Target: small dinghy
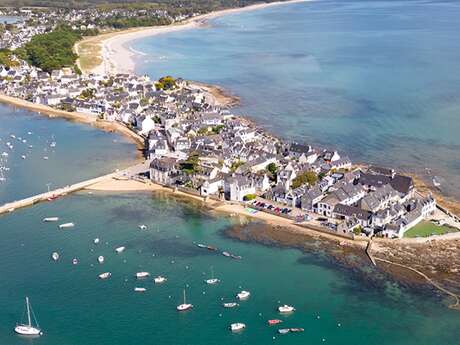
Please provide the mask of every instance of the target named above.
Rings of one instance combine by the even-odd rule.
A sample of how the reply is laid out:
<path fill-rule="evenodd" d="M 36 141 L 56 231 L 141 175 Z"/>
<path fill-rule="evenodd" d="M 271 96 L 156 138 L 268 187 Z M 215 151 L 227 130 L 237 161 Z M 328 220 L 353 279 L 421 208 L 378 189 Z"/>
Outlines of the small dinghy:
<path fill-rule="evenodd" d="M 72 260 L 72 264 L 75 265 L 79 264 L 78 263 L 78 259 L 77 258 L 73 258 Z"/>
<path fill-rule="evenodd" d="M 282 320 L 276 319 L 272 319 L 267 321 L 268 325 L 275 325 L 283 322 Z"/>
<path fill-rule="evenodd" d="M 55 222 L 59 220 L 59 217 L 47 217 L 42 220 L 44 222 Z"/>
<path fill-rule="evenodd" d="M 101 280 L 107 279 L 111 277 L 111 273 L 110 272 L 106 272 L 98 275 L 99 279 L 103 279 Z"/>
<path fill-rule="evenodd" d="M 100 240 L 99 238 L 95 238 L 93 241 L 94 244 L 99 244 Z"/>
<path fill-rule="evenodd" d="M 242 291 L 240 292 L 235 296 L 240 300 L 245 300 L 249 298 L 250 294 L 250 292 L 246 291 Z"/>
<path fill-rule="evenodd" d="M 290 328 L 290 332 L 304 332 L 304 328 Z"/>
<path fill-rule="evenodd" d="M 43 333 L 39 326 L 32 309 L 30 305 L 28 297 L 26 297 L 26 305 L 27 319 L 27 323 L 25 324 L 17 324 L 14 330 L 17 334 L 28 336 L 39 336 L 43 335 Z M 35 321 L 36 326 L 33 326 L 31 317 L 31 313 Z"/>
<path fill-rule="evenodd" d="M 104 256 L 99 256 L 98 259 L 97 259 L 100 264 L 104 263 L 105 259 L 104 260 Z"/>
<path fill-rule="evenodd" d="M 200 248 L 207 248 L 207 246 L 203 244 L 199 243 L 196 245 Z"/>
<path fill-rule="evenodd" d="M 135 287 L 134 290 L 136 292 L 145 292 L 146 290 L 146 288 L 140 287 Z"/>
<path fill-rule="evenodd" d="M 138 229 L 145 230 L 147 229 L 147 226 L 143 224 L 138 226 L 140 228 Z"/>
<path fill-rule="evenodd" d="M 233 332 L 238 332 L 244 330 L 246 327 L 247 326 L 243 323 L 232 323 L 229 328 Z"/>
<path fill-rule="evenodd" d="M 59 226 L 60 229 L 71 228 L 75 226 L 75 224 L 71 222 L 67 223 L 61 224 Z"/>
<path fill-rule="evenodd" d="M 160 276 L 158 276 L 154 278 L 155 285 L 156 284 L 161 284 L 167 281 L 167 278 Z"/>
<path fill-rule="evenodd" d="M 53 252 L 51 256 L 54 261 L 58 261 L 60 256 L 59 256 L 58 252 Z"/>
<path fill-rule="evenodd" d="M 227 257 L 231 257 L 231 254 L 225 251 L 221 253 L 223 254 L 222 255 L 226 256 Z"/>
<path fill-rule="evenodd" d="M 284 329 L 279 329 L 278 332 L 280 334 L 286 334 L 290 332 L 290 329 L 288 328 Z"/>
<path fill-rule="evenodd" d="M 150 276 L 150 273 L 148 272 L 137 272 L 136 274 L 136 278 L 139 279 L 141 279 L 146 278 Z"/>
<path fill-rule="evenodd" d="M 226 303 L 223 303 L 223 307 L 226 308 L 233 308 L 239 306 L 239 304 L 235 302 L 230 302 Z"/>
<path fill-rule="evenodd" d="M 115 249 L 116 253 L 120 254 L 121 253 L 126 249 L 124 248 L 126 247 L 122 246 L 120 247 L 119 247 Z"/>
<path fill-rule="evenodd" d="M 287 305 L 283 305 L 278 307 L 278 311 L 281 313 L 291 313 L 295 311 L 295 308 L 292 306 Z"/>

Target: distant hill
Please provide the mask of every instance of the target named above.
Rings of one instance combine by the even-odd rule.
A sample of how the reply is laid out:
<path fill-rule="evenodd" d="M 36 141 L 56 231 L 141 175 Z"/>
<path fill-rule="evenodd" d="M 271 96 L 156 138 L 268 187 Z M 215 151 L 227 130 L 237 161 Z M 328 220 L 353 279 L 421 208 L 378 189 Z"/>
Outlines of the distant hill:
<path fill-rule="evenodd" d="M 64 0 L 0 0 L 0 7 L 25 7 L 29 6 L 38 7 L 53 7 L 76 8 L 95 7 L 99 6 L 116 7 L 124 6 L 131 7 L 147 7 L 159 5 L 176 8 L 182 7 L 191 8 L 205 8 L 209 9 L 228 8 L 242 7 L 251 4 L 263 2 L 273 2 L 271 1 L 249 0 L 240 1 L 236 0 L 157 0 L 153 1 L 143 0 Z"/>

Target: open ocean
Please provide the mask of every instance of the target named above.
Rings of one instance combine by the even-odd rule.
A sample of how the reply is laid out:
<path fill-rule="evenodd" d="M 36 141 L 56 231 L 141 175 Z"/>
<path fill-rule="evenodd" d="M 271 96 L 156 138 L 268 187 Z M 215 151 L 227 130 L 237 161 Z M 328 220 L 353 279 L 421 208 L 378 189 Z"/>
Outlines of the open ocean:
<path fill-rule="evenodd" d="M 379 273 L 370 281 L 363 275 L 337 264 L 320 249 L 309 252 L 231 240 L 223 233 L 237 220 L 221 216 L 212 216 L 189 200 L 180 201 L 167 196 L 148 193 L 90 193 L 81 192 L 0 216 L 0 345 L 93 345 L 141 344 L 184 345 L 230 344 L 265 345 L 270 344 L 457 345 L 460 338 L 460 312 L 446 308 L 448 300 L 432 291 L 405 286 Z M 458 139 L 455 135 L 459 61 L 452 47 L 458 44 L 453 21 L 458 12 L 456 3 L 396 2 L 323 2 L 287 5 L 215 19 L 209 28 L 170 34 L 135 43 L 137 49 L 151 52 L 150 61 L 138 68 L 154 76 L 172 74 L 223 85 L 244 98 L 240 112 L 248 112 L 269 129 L 283 135 L 346 148 L 355 158 L 418 162 L 422 152 L 428 165 L 436 157 L 446 180 L 452 175 L 458 162 Z M 59 119 L 48 119 L 40 115 L 0 105 L 0 152 L 8 151 L 7 181 L 0 188 L 0 201 L 12 200 L 46 190 L 46 182 L 56 186 L 86 179 L 129 164 L 135 158 L 135 146 L 119 135 Z M 25 295 L 29 297 L 45 335 L 37 339 L 25 339 L 14 334 L 12 330 L 23 314 Z M 283 319 L 282 327 L 304 327 L 306 332 L 281 336 L 265 322 L 275 318 Z M 234 309 L 223 309 L 220 303 L 234 300 L 235 294 L 243 289 L 251 291 L 251 297 Z M 237 261 L 198 247 L 196 243 L 209 244 L 243 257 Z M 180 303 L 184 286 L 194 310 L 179 314 L 174 308 Z M 281 303 L 293 304 L 297 310 L 290 316 L 280 316 L 275 309 Z M 244 322 L 248 327 L 240 334 L 229 333 L 228 326 L 234 322 Z M 204 282 L 210 275 L 211 265 L 221 284 L 208 287 Z M 153 276 L 136 282 L 134 273 L 148 270 Z M 169 279 L 164 285 L 155 285 L 152 278 L 162 274 Z M 96 276 L 105 271 L 113 272 L 111 279 L 102 282 Z M 57 224 L 74 221 L 75 228 L 59 230 Z M 42 218 L 60 216 L 60 223 L 43 223 Z M 61 259 L 54 263 L 50 257 L 53 251 L 60 252 Z M 116 254 L 113 248 L 126 245 L 125 253 Z M 11 134 L 27 139 L 27 144 L 11 138 Z M 146 287 L 146 293 L 134 293 L 134 287 Z M 11 153 L 4 143 L 6 139 L 15 146 Z M 99 255 L 105 255 L 105 264 L 96 262 Z M 52 150 L 49 145 L 51 138 L 58 143 Z M 417 80 L 431 83 L 420 85 L 405 74 Z M 139 224 L 147 224 L 148 230 L 139 230 Z M 395 44 L 406 33 L 405 43 Z M 97 246 L 92 242 L 95 237 L 102 239 Z M 80 264 L 71 265 L 75 256 Z M 448 93 L 440 92 L 450 84 Z M 420 41 L 426 31 L 428 39 Z"/>
<path fill-rule="evenodd" d="M 285 138 L 340 149 L 356 161 L 391 165 L 406 171 L 415 172 L 431 183 L 431 176 L 438 175 L 443 193 L 460 198 L 460 72 L 460 39 L 460 1 L 338 1 L 320 0 L 312 2 L 276 6 L 260 10 L 228 15 L 212 20 L 208 27 L 174 32 L 146 38 L 128 44 L 147 55 L 138 57 L 137 71 L 158 77 L 169 74 L 222 86 L 241 98 L 242 104 L 235 112 L 246 114 L 268 130 Z"/>

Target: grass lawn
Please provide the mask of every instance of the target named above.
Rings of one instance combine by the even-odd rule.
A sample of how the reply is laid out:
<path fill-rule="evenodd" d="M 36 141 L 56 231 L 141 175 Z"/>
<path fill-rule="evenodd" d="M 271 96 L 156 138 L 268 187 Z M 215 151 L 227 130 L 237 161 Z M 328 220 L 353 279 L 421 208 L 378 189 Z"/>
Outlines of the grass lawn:
<path fill-rule="evenodd" d="M 443 234 L 450 232 L 454 232 L 456 230 L 455 229 L 445 226 L 438 226 L 430 222 L 425 222 L 423 221 L 418 224 L 407 231 L 405 232 L 404 237 L 412 238 L 419 237 L 426 237 L 430 236 L 434 234 L 438 235 Z"/>

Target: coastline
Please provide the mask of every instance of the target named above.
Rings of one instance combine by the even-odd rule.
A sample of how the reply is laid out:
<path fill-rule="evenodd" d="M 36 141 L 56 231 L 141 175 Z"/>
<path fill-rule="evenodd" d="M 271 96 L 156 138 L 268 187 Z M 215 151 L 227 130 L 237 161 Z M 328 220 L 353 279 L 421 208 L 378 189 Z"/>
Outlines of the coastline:
<path fill-rule="evenodd" d="M 143 138 L 128 128 L 117 122 L 111 122 L 99 119 L 91 115 L 82 113 L 64 111 L 40 104 L 36 104 L 25 100 L 5 95 L 0 93 L 0 103 L 1 103 L 39 113 L 39 114 L 44 115 L 50 118 L 63 118 L 67 120 L 89 125 L 108 132 L 117 132 L 130 139 L 136 146 L 138 150 L 138 159 L 142 158 L 142 151 L 144 148 L 144 138 Z"/>
<path fill-rule="evenodd" d="M 94 67 L 87 69 L 80 64 L 80 59 L 77 60 L 78 67 L 85 73 L 107 74 L 124 73 L 133 73 L 135 68 L 135 63 L 134 58 L 140 54 L 125 46 L 131 41 L 146 37 L 183 30 L 197 28 L 205 26 L 207 21 L 211 19 L 230 14 L 256 10 L 280 5 L 312 1 L 314 0 L 288 0 L 268 3 L 262 3 L 238 8 L 226 9 L 199 15 L 181 22 L 170 24 L 172 25 L 149 27 L 133 28 L 125 30 L 111 32 L 86 38 L 76 43 L 74 47 L 75 52 L 80 55 L 82 51 L 82 46 L 86 44 L 93 44 L 97 52 L 90 55 L 93 61 L 96 62 Z"/>

